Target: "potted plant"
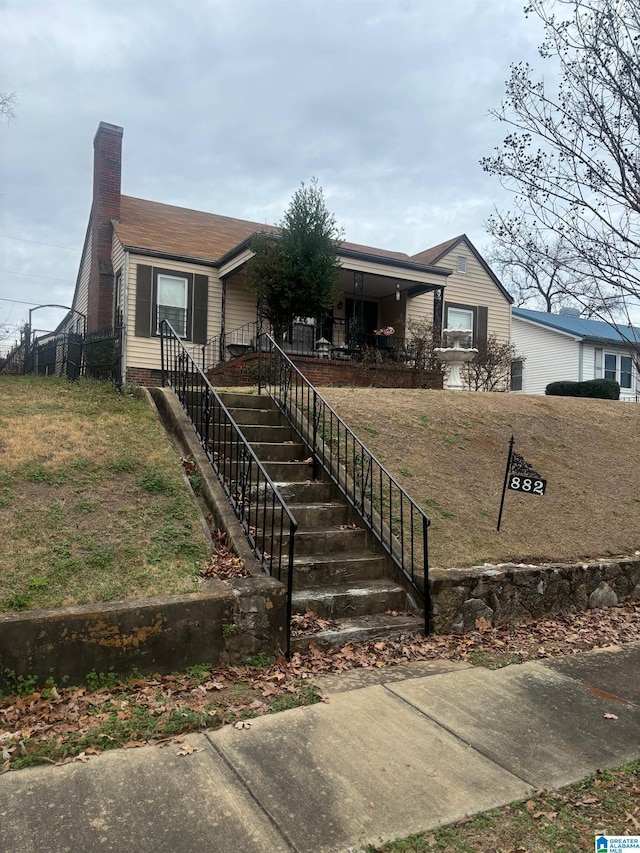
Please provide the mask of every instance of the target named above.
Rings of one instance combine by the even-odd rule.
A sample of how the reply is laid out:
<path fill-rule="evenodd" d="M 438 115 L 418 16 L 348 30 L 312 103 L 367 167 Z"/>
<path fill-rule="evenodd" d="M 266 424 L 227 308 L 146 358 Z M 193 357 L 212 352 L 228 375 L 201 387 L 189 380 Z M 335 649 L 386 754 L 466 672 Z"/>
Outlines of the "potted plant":
<path fill-rule="evenodd" d="M 389 326 L 378 329 L 374 329 L 374 333 L 376 337 L 376 345 L 379 347 L 384 348 L 388 347 L 389 341 L 390 336 L 394 335 L 395 331 L 394 327 L 387 325 Z"/>

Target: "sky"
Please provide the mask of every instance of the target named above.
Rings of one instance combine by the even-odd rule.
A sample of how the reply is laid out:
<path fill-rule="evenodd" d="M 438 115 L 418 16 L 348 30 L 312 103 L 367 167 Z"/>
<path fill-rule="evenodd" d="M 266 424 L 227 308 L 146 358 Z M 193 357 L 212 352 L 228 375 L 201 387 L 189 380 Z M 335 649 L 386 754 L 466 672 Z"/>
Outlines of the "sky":
<path fill-rule="evenodd" d="M 223 215 L 277 224 L 297 187 L 316 176 L 346 240 L 412 254 L 465 232 L 482 252 L 490 243 L 483 224 L 496 206 L 505 211 L 513 200 L 496 178 L 483 173 L 478 161 L 500 144 L 507 131 L 488 112 L 500 105 L 512 62 L 527 61 L 539 66 L 537 47 L 543 36 L 539 19 L 525 16 L 521 0 L 251 0 L 0 0 L 0 92 L 17 94 L 14 121 L 0 120 L 0 326 L 12 329 L 27 321 L 29 308 L 48 303 L 71 304 L 91 203 L 94 134 L 101 120 L 124 127 L 122 193 Z M 66 312 L 40 308 L 32 317 L 35 329 L 53 329 Z"/>

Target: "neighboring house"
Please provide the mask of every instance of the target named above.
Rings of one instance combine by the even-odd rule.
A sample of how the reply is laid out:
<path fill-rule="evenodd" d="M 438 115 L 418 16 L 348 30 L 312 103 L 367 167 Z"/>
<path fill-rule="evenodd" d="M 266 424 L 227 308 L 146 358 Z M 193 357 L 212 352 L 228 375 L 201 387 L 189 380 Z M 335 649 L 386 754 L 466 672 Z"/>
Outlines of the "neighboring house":
<path fill-rule="evenodd" d="M 572 314 L 555 314 L 518 308 L 512 308 L 512 341 L 523 358 L 512 366 L 511 390 L 532 394 L 544 394 L 547 384 L 559 380 L 582 381 L 598 378 L 614 379 L 621 385 L 620 400 L 638 401 L 640 382 L 635 362 L 638 355 L 630 342 L 636 340 L 640 343 L 640 331 L 627 326 L 614 327 L 604 322 L 585 319 Z"/>
<path fill-rule="evenodd" d="M 93 201 L 71 311 L 59 330 L 74 331 L 85 315 L 87 332 L 111 326 L 120 315 L 124 326 L 122 377 L 127 383 L 156 384 L 160 378 L 159 322 L 166 317 L 191 348 L 224 332 L 229 341 L 233 331 L 257 319 L 256 299 L 246 288 L 243 266 L 251 256 L 250 241 L 257 232 L 278 231 L 271 226 L 134 198 L 121 194 L 122 128 L 101 122 L 94 140 Z M 342 291 L 327 322 L 317 332 L 339 347 L 355 332 L 372 335 L 377 328 L 393 325 L 399 338 L 405 336 L 407 320 L 421 318 L 431 320 L 437 328 L 465 325 L 473 329 L 475 340 L 492 333 L 509 340 L 511 299 L 465 235 L 415 256 L 343 242 L 337 252 L 343 269 Z"/>

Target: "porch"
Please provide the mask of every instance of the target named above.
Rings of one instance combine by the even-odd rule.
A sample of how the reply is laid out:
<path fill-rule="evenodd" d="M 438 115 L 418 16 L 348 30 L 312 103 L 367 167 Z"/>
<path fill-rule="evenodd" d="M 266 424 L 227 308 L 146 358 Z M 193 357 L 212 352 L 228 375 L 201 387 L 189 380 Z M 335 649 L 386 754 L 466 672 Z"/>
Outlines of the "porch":
<path fill-rule="evenodd" d="M 329 350 L 321 343 L 323 339 L 311 340 L 312 327 L 306 326 L 299 340 L 288 340 L 283 344 L 283 348 L 311 383 L 317 385 L 393 388 L 425 388 L 442 389 L 444 377 L 440 368 L 429 365 L 416 342 L 394 336 L 385 343 L 380 342 L 355 348 L 340 345 L 339 333 L 333 340 L 338 344 Z M 200 355 L 204 372 L 214 385 L 231 387 L 252 385 L 257 382 L 259 359 L 270 359 L 271 353 L 265 349 L 259 351 L 257 323 L 231 332 L 228 338 L 221 336 L 205 345 L 200 354 L 193 353 L 195 360 Z"/>

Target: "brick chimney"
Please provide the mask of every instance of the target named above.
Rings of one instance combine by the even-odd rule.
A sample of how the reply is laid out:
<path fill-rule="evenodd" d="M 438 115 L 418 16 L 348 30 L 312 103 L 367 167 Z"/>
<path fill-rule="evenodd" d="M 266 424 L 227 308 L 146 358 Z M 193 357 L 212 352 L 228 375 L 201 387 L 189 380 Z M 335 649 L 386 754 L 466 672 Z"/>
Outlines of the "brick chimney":
<path fill-rule="evenodd" d="M 91 219 L 91 260 L 88 293 L 87 320 L 87 332 L 111 326 L 113 322 L 114 300 L 114 273 L 112 261 L 112 220 L 120 219 L 121 163 L 123 127 L 101 122 L 94 138 L 94 174 Z"/>

